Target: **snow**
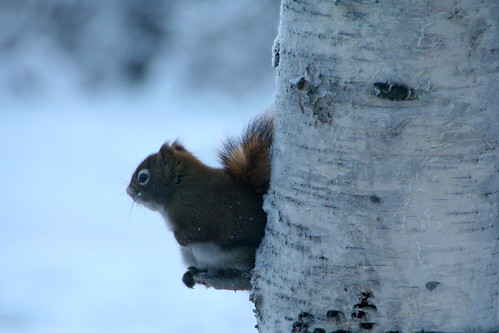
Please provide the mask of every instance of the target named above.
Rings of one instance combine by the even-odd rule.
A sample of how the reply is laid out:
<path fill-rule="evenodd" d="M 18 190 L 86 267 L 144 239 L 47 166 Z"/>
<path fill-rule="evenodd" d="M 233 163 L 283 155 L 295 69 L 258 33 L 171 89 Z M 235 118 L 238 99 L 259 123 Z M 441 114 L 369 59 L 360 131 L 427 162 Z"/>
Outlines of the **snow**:
<path fill-rule="evenodd" d="M 167 87 L 169 82 L 156 82 L 138 92 L 111 91 L 101 94 L 79 93 L 63 79 L 53 81 L 50 91 L 20 99 L 0 95 L 0 148 L 2 159 L 0 166 L 1 183 L 0 202 L 0 332 L 121 332 L 254 332 L 256 323 L 248 293 L 209 290 L 199 287 L 189 291 L 180 281 L 186 267 L 181 261 L 180 250 L 160 215 L 132 203 L 125 191 L 130 177 L 138 164 L 148 154 L 158 150 L 163 141 L 178 138 L 196 155 L 210 165 L 217 165 L 215 149 L 227 134 L 238 134 L 247 121 L 269 106 L 272 101 L 272 86 L 264 88 L 250 97 L 238 99 L 193 91 L 180 93 Z"/>

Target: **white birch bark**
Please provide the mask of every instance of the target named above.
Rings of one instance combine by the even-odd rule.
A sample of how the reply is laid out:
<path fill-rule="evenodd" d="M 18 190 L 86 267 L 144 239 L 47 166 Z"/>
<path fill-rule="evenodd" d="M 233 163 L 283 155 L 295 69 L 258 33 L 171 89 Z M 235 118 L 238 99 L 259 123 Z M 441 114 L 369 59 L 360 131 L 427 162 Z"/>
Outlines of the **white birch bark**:
<path fill-rule="evenodd" d="M 266 201 L 269 219 L 266 235 L 257 257 L 253 293 L 260 332 L 429 332 L 492 332 L 498 330 L 498 233 L 499 186 L 497 145 L 499 134 L 498 99 L 499 33 L 499 1 L 453 0 L 416 1 L 404 0 L 282 0 L 280 27 L 274 50 L 274 63 L 277 68 L 275 150 L 271 189 Z"/>

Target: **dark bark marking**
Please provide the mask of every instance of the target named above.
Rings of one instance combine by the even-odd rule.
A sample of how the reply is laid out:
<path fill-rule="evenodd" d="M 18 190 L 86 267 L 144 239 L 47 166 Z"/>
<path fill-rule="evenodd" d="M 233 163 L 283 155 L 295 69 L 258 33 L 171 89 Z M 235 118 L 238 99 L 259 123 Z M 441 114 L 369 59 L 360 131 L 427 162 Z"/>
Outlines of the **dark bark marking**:
<path fill-rule="evenodd" d="M 388 100 L 395 101 L 406 101 L 417 100 L 418 96 L 415 90 L 411 88 L 406 85 L 398 83 L 382 82 L 377 82 L 373 84 L 374 88 L 373 94 L 377 97 Z"/>
<path fill-rule="evenodd" d="M 359 327 L 363 329 L 369 330 L 373 329 L 376 325 L 376 323 L 361 323 L 360 322 Z"/>
<path fill-rule="evenodd" d="M 336 324 L 340 324 L 346 320 L 346 317 L 343 312 L 336 310 L 329 310 L 326 314 L 326 318 L 335 320 Z"/>
<path fill-rule="evenodd" d="M 311 332 L 308 329 L 313 322 L 315 317 L 311 314 L 307 312 L 301 312 L 298 316 L 298 320 L 293 323 L 292 328 L 292 333 L 307 333 Z"/>
<path fill-rule="evenodd" d="M 297 89 L 299 90 L 303 90 L 307 89 L 309 82 L 303 77 L 299 79 L 296 85 Z"/>
<path fill-rule="evenodd" d="M 363 294 L 362 292 L 362 297 L 360 303 L 354 305 L 354 309 L 356 308 L 365 309 L 369 309 L 374 310 L 375 313 L 377 311 L 377 307 L 369 302 L 369 298 L 373 298 L 373 294 L 369 292 L 364 292 Z"/>
<path fill-rule="evenodd" d="M 427 290 L 432 291 L 436 289 L 440 283 L 441 282 L 435 281 L 430 281 L 425 284 L 426 289 L 429 289 Z"/>

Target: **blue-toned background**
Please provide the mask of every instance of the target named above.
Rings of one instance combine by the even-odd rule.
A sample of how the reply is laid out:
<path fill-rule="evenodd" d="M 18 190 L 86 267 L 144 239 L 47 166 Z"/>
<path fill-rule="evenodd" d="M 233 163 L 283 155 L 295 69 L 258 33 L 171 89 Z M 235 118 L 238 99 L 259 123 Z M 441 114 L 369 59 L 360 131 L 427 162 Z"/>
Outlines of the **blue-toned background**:
<path fill-rule="evenodd" d="M 210 0 L 186 1 L 137 0 L 132 1 L 34 0 L 12 1 L 0 0 L 0 224 L 0 332 L 257 332 L 248 293 L 185 288 L 180 280 L 185 268 L 173 237 L 159 215 L 132 203 L 125 192 L 129 178 L 137 165 L 146 155 L 157 150 L 165 140 L 180 139 L 194 154 L 210 165 L 217 165 L 215 149 L 227 135 L 239 133 L 247 121 L 272 104 L 274 80 L 270 57 L 278 20 L 279 0 L 253 1 Z"/>

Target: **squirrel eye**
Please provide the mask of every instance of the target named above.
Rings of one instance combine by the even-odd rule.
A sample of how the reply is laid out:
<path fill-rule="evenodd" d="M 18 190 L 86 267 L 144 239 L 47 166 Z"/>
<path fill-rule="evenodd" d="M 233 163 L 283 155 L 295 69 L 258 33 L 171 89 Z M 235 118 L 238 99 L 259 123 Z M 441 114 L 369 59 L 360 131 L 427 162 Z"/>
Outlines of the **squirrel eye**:
<path fill-rule="evenodd" d="M 148 182 L 150 178 L 150 174 L 149 170 L 145 169 L 141 170 L 140 170 L 137 176 L 137 179 L 140 185 L 146 185 Z"/>

